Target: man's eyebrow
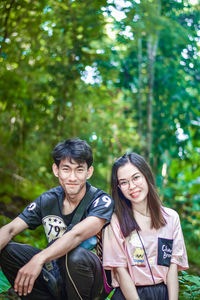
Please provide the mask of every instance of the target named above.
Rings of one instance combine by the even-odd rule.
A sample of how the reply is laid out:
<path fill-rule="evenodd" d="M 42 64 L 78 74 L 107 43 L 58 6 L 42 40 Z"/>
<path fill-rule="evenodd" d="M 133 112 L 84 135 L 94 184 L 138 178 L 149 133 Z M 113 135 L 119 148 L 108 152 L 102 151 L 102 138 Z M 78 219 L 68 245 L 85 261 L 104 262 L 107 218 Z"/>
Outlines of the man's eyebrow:
<path fill-rule="evenodd" d="M 70 167 L 68 168 L 72 167 L 68 164 L 66 163 L 61 166 L 66 167 Z M 75 167 L 79 168 L 80 167 L 84 167 L 84 164 L 79 164 Z"/>

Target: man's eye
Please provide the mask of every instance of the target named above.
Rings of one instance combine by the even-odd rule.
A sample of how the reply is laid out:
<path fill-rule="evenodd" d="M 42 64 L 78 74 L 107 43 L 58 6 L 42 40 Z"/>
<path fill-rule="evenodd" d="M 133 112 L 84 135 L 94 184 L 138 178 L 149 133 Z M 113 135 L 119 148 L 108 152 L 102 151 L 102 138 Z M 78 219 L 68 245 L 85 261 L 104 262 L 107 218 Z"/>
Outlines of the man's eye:
<path fill-rule="evenodd" d="M 81 168 L 77 170 L 79 171 L 77 172 L 83 172 L 85 170 Z"/>

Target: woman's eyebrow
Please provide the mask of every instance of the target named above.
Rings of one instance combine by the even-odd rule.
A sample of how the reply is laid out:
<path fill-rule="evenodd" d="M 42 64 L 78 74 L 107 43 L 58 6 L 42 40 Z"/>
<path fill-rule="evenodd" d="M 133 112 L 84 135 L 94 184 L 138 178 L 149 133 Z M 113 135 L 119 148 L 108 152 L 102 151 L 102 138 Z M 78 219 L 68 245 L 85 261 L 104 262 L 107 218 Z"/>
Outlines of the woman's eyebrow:
<path fill-rule="evenodd" d="M 140 175 L 140 172 L 138 171 L 136 172 L 129 177 L 130 178 L 134 176 L 139 173 Z M 118 181 L 123 180 L 127 180 L 127 178 L 122 178 L 118 179 Z"/>

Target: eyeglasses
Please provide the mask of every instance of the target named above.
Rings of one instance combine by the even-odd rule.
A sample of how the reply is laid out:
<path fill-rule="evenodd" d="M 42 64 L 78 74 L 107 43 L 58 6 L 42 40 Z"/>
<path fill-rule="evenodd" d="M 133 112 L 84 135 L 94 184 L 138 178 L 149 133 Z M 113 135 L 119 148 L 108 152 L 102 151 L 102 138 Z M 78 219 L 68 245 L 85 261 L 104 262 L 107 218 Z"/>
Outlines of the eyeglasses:
<path fill-rule="evenodd" d="M 131 187 L 130 186 L 131 183 L 138 186 L 142 184 L 143 180 L 143 175 L 139 173 L 138 173 L 134 175 L 128 180 L 121 180 L 118 185 L 121 189 L 125 190 Z"/>

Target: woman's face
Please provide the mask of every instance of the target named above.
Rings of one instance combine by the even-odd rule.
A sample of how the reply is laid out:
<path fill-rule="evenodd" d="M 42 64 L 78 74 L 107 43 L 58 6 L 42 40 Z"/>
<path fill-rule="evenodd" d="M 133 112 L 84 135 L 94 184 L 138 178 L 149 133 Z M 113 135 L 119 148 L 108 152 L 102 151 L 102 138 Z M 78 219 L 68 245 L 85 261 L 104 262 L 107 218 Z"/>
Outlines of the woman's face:
<path fill-rule="evenodd" d="M 147 198 L 148 190 L 149 190 L 147 182 L 144 176 L 139 170 L 137 170 L 139 169 L 129 162 L 123 166 L 120 167 L 117 172 L 117 175 L 119 186 L 124 196 L 129 200 L 130 200 L 133 205 L 135 204 L 139 204 L 143 202 L 145 205 L 147 202 Z"/>

